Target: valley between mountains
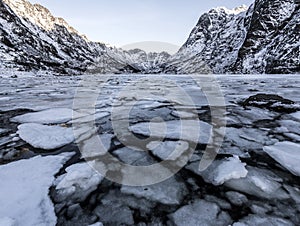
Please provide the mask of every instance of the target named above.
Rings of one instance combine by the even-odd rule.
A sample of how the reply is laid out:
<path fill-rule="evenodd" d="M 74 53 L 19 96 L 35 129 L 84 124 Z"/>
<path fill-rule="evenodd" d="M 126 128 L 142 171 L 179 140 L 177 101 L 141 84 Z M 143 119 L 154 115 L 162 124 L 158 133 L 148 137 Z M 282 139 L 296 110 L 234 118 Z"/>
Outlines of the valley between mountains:
<path fill-rule="evenodd" d="M 300 35 L 300 5 L 298 0 L 257 0 L 249 7 L 243 6 L 230 10 L 222 7 L 211 10 L 201 16 L 186 42 L 176 54 L 172 55 L 165 52 L 159 53 L 148 53 L 138 49 L 127 51 L 120 49 L 109 47 L 102 43 L 89 41 L 87 37 L 81 35 L 63 19 L 54 17 L 45 7 L 37 4 L 32 4 L 24 0 L 0 0 L 0 68 L 5 69 L 15 68 L 21 71 L 48 72 L 59 74 L 70 74 L 99 73 L 103 74 L 112 73 L 142 73 L 146 74 L 161 73 L 184 74 L 196 73 L 201 74 L 213 73 L 218 74 L 282 74 L 299 73 L 300 69 L 299 45 Z"/>

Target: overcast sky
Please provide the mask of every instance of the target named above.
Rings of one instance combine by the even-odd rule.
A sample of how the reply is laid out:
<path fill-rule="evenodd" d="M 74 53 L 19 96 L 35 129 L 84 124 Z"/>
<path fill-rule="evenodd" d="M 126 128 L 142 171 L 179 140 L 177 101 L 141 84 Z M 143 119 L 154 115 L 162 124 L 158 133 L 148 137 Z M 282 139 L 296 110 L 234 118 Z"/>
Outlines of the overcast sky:
<path fill-rule="evenodd" d="M 86 34 L 89 39 L 95 41 L 99 41 L 119 47 L 135 42 L 150 41 L 157 41 L 166 42 L 181 46 L 185 42 L 191 31 L 197 22 L 201 14 L 212 8 L 220 6 L 224 6 L 231 9 L 243 4 L 249 5 L 255 0 L 28 0 L 33 3 L 38 3 L 44 6 L 50 10 L 54 16 L 63 17 L 71 25 L 81 33 Z"/>

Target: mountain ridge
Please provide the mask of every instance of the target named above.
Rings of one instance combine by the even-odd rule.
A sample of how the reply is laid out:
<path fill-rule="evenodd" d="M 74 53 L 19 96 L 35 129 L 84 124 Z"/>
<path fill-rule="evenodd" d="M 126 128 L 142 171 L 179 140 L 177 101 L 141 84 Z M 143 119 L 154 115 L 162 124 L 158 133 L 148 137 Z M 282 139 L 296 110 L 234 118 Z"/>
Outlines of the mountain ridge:
<path fill-rule="evenodd" d="M 0 0 L 0 68 L 10 68 L 23 71 L 46 71 L 56 74 L 110 73 L 142 73 L 146 74 L 167 73 L 183 74 L 198 73 L 233 74 L 300 73 L 299 51 L 300 29 L 300 0 L 257 0 L 248 7 L 243 5 L 232 9 L 221 7 L 210 10 L 202 15 L 186 41 L 176 54 L 172 55 L 164 53 L 147 53 L 142 50 L 131 50 L 127 51 L 107 46 L 100 42 L 92 42 L 84 35 L 80 34 L 62 18 L 53 16 L 47 8 L 38 4 L 32 4 L 25 0 Z"/>

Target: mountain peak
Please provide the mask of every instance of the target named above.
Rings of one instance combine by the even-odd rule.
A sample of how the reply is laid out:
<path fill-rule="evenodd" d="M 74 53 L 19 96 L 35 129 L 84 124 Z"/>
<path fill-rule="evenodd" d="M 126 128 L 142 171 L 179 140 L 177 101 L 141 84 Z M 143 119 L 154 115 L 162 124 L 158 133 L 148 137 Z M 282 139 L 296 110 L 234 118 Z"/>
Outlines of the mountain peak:
<path fill-rule="evenodd" d="M 39 4 L 32 4 L 29 2 L 25 0 L 3 0 L 3 2 L 7 4 L 17 15 L 23 18 L 28 20 L 34 24 L 38 26 L 47 31 L 53 30 L 55 27 L 55 25 L 57 25 L 65 27 L 70 33 L 74 33 L 78 35 L 79 35 L 78 31 L 68 24 L 64 19 L 53 16 L 50 11 L 45 7 Z"/>
<path fill-rule="evenodd" d="M 241 5 L 241 6 L 231 9 L 229 9 L 225 7 L 218 7 L 212 10 L 219 12 L 225 12 L 227 14 L 232 14 L 236 15 L 241 13 L 247 11 L 249 7 L 245 5 Z"/>

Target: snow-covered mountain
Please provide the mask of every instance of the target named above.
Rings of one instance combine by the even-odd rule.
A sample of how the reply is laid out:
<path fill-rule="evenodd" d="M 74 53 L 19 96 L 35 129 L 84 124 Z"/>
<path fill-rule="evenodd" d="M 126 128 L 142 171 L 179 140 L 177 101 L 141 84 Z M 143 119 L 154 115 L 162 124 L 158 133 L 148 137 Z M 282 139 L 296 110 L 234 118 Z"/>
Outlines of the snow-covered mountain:
<path fill-rule="evenodd" d="M 248 13 L 252 16 L 250 22 L 245 21 L 247 32 L 246 38 L 238 53 L 238 59 L 232 70 L 235 71 L 245 73 L 300 73 L 300 0 L 257 0 Z"/>
<path fill-rule="evenodd" d="M 230 10 L 222 7 L 211 10 L 201 16 L 196 26 L 192 31 L 188 39 L 179 51 L 164 67 L 166 72 L 178 72 L 183 73 L 198 72 L 202 72 L 203 67 L 199 67 L 200 64 L 204 65 L 214 73 L 295 73 L 300 72 L 300 53 L 299 49 L 300 43 L 300 19 L 299 0 L 257 0 L 249 7 L 243 6 Z M 181 64 L 181 59 L 184 59 L 185 65 Z"/>
<path fill-rule="evenodd" d="M 102 55 L 96 58 L 95 62 L 88 67 L 88 73 L 122 73 L 126 72 L 133 73 L 149 74 L 162 73 L 162 67 L 160 66 L 167 62 L 171 55 L 166 52 L 157 53 L 153 52 L 148 53 L 143 50 L 139 49 L 135 49 L 126 51 L 122 49 L 112 48 L 108 48 L 105 53 L 109 56 L 110 61 L 107 61 L 107 58 Z M 113 67 L 116 67 L 116 65 L 119 65 L 117 72 Z M 119 69 L 123 66 L 122 70 Z"/>
<path fill-rule="evenodd" d="M 0 34 L 1 40 L 0 45 L 1 67 L 9 67 L 21 70 L 49 70 L 61 74 L 74 73 L 85 70 L 86 65 L 94 59 L 91 59 L 105 51 L 105 46 L 100 43 L 90 43 L 80 35 L 63 20 L 52 16 L 48 10 L 39 5 L 33 5 L 24 0 L 0 0 Z"/>
<path fill-rule="evenodd" d="M 0 69 L 9 68 L 31 71 L 48 71 L 59 74 L 79 74 L 88 72 L 95 73 L 175 73 L 179 74 L 192 73 L 300 73 L 300 41 L 300 0 L 256 0 L 250 7 L 242 6 L 231 10 L 221 7 L 212 10 L 202 15 L 186 42 L 178 52 L 172 56 L 166 53 L 147 53 L 138 49 L 127 51 L 120 49 L 109 47 L 102 43 L 89 41 L 85 36 L 80 34 L 63 19 L 54 17 L 45 7 L 37 4 L 32 4 L 25 0 L 0 0 Z"/>
<path fill-rule="evenodd" d="M 79 74 L 87 71 L 92 72 L 108 73 L 141 72 L 155 70 L 160 61 L 165 59 L 163 53 L 153 57 L 144 53 L 136 54 L 119 49 L 108 47 L 104 44 L 90 41 L 83 35 L 81 35 L 63 19 L 54 17 L 48 9 L 38 4 L 32 4 L 25 0 L 0 0 L 0 68 L 12 68 L 17 70 L 40 71 L 50 71 L 59 74 Z"/>

